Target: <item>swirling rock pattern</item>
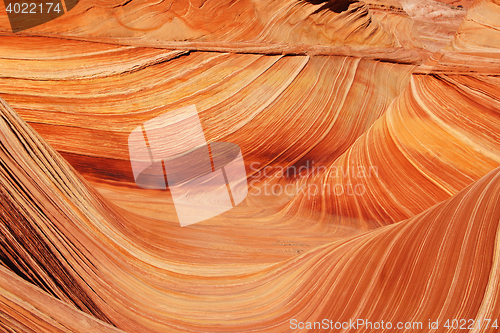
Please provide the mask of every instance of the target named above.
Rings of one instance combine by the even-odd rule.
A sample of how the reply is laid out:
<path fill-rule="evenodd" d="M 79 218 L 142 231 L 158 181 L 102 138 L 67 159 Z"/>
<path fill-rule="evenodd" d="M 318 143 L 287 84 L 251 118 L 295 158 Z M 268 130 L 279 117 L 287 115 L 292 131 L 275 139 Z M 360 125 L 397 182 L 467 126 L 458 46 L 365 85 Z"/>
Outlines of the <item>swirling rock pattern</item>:
<path fill-rule="evenodd" d="M 225 1 L 122 2 L 82 1 L 69 13 L 52 22 L 14 35 L 4 28 L 0 40 L 0 327 L 9 332 L 289 332 L 292 318 L 300 322 L 355 319 L 422 322 L 425 331 L 429 321 L 459 318 L 500 320 L 499 283 L 500 158 L 499 23 L 500 3 L 482 0 L 473 5 L 448 46 L 430 56 L 410 17 L 398 1 Z M 238 144 L 243 152 L 250 187 L 246 201 L 224 214 L 186 228 L 179 227 L 169 191 L 139 189 L 134 182 L 128 154 L 127 137 L 134 128 L 162 113 L 195 103 L 207 142 L 226 141 Z"/>

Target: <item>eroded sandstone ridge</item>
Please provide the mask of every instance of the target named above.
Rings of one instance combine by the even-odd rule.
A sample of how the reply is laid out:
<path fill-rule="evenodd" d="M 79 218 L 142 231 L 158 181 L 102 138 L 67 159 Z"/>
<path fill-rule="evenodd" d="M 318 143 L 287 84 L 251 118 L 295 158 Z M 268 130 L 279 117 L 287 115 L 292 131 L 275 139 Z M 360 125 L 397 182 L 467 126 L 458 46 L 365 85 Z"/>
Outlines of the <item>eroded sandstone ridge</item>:
<path fill-rule="evenodd" d="M 478 320 L 499 318 L 500 110 L 500 3 L 492 0 L 479 0 L 463 15 L 462 23 L 446 25 L 446 19 L 418 21 L 419 10 L 392 0 L 348 1 L 169 1 L 165 2 L 82 0 L 72 11 L 49 23 L 14 34 L 5 16 L 0 17 L 0 327 L 8 332 L 289 332 L 292 318 L 297 322 L 367 320 L 373 322 L 422 322 L 424 331 L 430 321 L 460 318 Z M 141 189 L 134 183 L 127 143 L 130 132 L 151 118 L 193 103 L 197 107 L 206 140 L 237 143 L 243 154 L 249 183 L 248 196 L 239 206 L 215 218 L 183 228 L 179 227 L 170 191 Z"/>

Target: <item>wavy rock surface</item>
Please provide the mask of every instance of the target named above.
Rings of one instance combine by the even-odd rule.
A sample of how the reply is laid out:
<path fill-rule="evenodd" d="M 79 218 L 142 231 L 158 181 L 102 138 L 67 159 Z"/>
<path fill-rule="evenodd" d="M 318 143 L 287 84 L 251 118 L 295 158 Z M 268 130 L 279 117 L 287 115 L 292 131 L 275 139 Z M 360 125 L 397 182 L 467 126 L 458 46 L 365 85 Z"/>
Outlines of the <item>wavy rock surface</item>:
<path fill-rule="evenodd" d="M 459 51 L 493 52 L 496 53 L 500 46 L 498 27 L 499 25 L 500 9 L 498 1 L 481 0 L 476 2 L 468 11 L 466 16 L 452 42 L 449 49 Z"/>
<path fill-rule="evenodd" d="M 272 1 L 255 0 L 221 1 L 217 0 L 199 1 L 152 1 L 88 0 L 82 1 L 71 11 L 55 20 L 40 26 L 25 31 L 27 35 L 33 33 L 51 36 L 75 37 L 117 43 L 150 43 L 162 44 L 169 42 L 198 42 L 205 47 L 211 47 L 213 43 L 230 42 L 243 42 L 247 44 L 270 44 L 342 45 L 423 48 L 413 28 L 411 19 L 404 12 L 396 1 L 389 0 L 368 2 L 343 0 L 335 1 L 302 0 Z M 0 19 L 0 30 L 9 31 L 9 24 L 5 16 Z M 381 15 L 372 11 L 372 2 L 385 13 Z"/>
<path fill-rule="evenodd" d="M 4 31 L 0 39 L 0 295 L 1 327 L 7 331 L 66 332 L 112 331 L 137 332 L 288 332 L 291 320 L 315 322 L 326 318 L 341 322 L 355 319 L 422 322 L 425 331 L 429 320 L 499 318 L 500 118 L 498 21 L 499 5 L 493 1 L 480 1 L 472 7 L 449 47 L 429 57 L 402 6 L 396 1 L 337 2 L 290 1 L 280 2 L 243 1 L 225 2 L 122 3 L 82 1 L 72 12 L 50 23 L 16 35 Z M 247 169 L 249 193 L 244 202 L 223 215 L 180 229 L 169 191 L 140 189 L 135 185 L 129 159 L 127 141 L 130 132 L 148 120 L 169 111 L 195 103 L 207 142 L 226 141 L 240 145 Z M 234 13 L 241 13 L 235 25 Z"/>
<path fill-rule="evenodd" d="M 393 223 L 412 216 L 455 194 L 469 184 L 479 179 L 499 165 L 499 96 L 496 91 L 498 86 L 498 49 L 489 48 L 489 53 L 484 46 L 476 53 L 469 49 L 436 53 L 432 58 L 413 73 L 409 86 L 393 102 L 382 116 L 339 158 L 331 163 L 325 174 L 313 174 L 306 181 L 315 187 L 328 190 L 314 200 L 303 194 L 297 197 L 306 207 L 320 207 L 324 214 L 350 216 L 355 220 L 371 221 L 375 224 Z M 351 195 L 330 190 L 336 184 L 343 184 L 342 188 L 360 186 L 367 191 L 363 196 Z M 498 5 L 492 8 L 492 2 L 479 2 L 469 17 L 473 17 L 483 8 L 489 15 L 499 9 Z M 450 47 L 457 49 L 470 19 L 466 19 Z M 378 166 L 378 176 L 368 174 L 370 167 Z M 499 33 L 493 27 L 489 33 L 492 38 Z M 475 16 L 480 23 L 480 16 Z"/>
<path fill-rule="evenodd" d="M 2 60 L 5 76 L 0 81 L 3 97 L 55 148 L 80 172 L 93 182 L 101 192 L 121 207 L 133 212 L 141 211 L 149 216 L 175 222 L 171 198 L 158 199 L 156 192 L 140 190 L 134 185 L 128 150 L 128 134 L 145 121 L 172 109 L 196 104 L 207 141 L 228 141 L 240 144 L 257 193 L 265 193 L 272 183 L 262 190 L 258 177 L 266 167 L 299 169 L 308 151 L 302 148 L 320 145 L 323 153 L 313 160 L 322 164 L 336 159 L 383 114 L 389 104 L 404 88 L 415 65 L 383 62 L 344 56 L 268 56 L 256 54 L 238 54 L 172 51 L 93 44 L 84 44 L 88 54 L 79 54 L 72 46 L 79 42 L 69 41 L 55 53 L 53 48 L 41 49 L 33 59 L 25 60 L 32 43 L 49 43 L 49 38 L 34 38 L 8 52 L 10 57 Z M 251 199 L 257 207 L 266 206 L 272 212 L 291 198 L 255 194 Z M 124 191 L 130 191 L 129 196 L 123 196 Z M 409 59 L 403 54 L 402 63 Z"/>
<path fill-rule="evenodd" d="M 114 222 L 124 218 L 111 213 L 85 181 L 72 172 L 60 156 L 3 103 L 1 124 L 2 162 L 1 184 L 4 201 L 10 204 L 2 210 L 4 242 L 2 248 L 37 249 L 23 255 L 19 250 L 11 253 L 9 267 L 17 266 L 17 270 L 31 277 L 47 277 L 35 283 L 45 290 L 79 308 L 126 331 L 179 331 L 192 330 L 205 332 L 270 330 L 287 331 L 291 318 L 303 322 L 334 318 L 340 321 L 347 321 L 352 318 L 365 318 L 370 321 L 390 320 L 394 322 L 410 319 L 414 321 L 439 320 L 461 316 L 477 319 L 498 317 L 498 235 L 500 208 L 497 204 L 500 194 L 500 169 L 496 169 L 449 199 L 410 219 L 357 236 L 331 243 L 286 261 L 249 271 L 243 265 L 232 266 L 233 273 L 216 274 L 211 266 L 184 265 L 156 256 L 140 247 L 130 235 L 125 235 Z M 51 332 L 50 325 L 66 330 L 69 315 L 86 325 L 72 330 L 85 332 L 91 326 L 102 330 L 107 327 L 28 286 L 26 290 L 35 296 L 20 303 L 35 319 L 21 319 L 7 306 L 10 322 L 33 328 L 42 326 Z M 14 278 L 15 283 L 3 288 L 4 305 L 19 303 L 23 296 L 18 286 L 26 283 Z M 90 308 L 70 299 L 80 300 L 83 295 L 89 299 Z M 40 310 L 40 300 L 45 298 L 50 307 Z M 57 309 L 66 315 L 54 317 L 51 313 Z M 23 230 L 24 238 L 15 237 L 16 230 Z M 1 269 L 2 278 L 13 274 Z M 29 188 L 31 196 L 22 195 Z M 283 306 L 292 310 L 283 313 Z M 45 253 L 40 252 L 44 245 L 47 249 Z"/>

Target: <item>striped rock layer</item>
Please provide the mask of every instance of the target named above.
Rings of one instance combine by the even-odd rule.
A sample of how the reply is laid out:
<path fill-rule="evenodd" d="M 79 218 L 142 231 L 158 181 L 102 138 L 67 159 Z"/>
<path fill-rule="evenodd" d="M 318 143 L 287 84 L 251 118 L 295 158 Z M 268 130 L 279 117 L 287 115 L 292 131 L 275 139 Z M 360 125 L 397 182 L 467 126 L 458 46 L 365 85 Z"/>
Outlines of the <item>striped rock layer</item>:
<path fill-rule="evenodd" d="M 499 108 L 500 3 L 482 0 L 473 5 L 447 48 L 430 55 L 399 1 L 236 1 L 121 2 L 109 1 L 81 1 L 72 11 L 51 22 L 16 34 L 10 33 L 7 19 L 0 16 L 0 328 L 15 332 L 289 332 L 291 320 L 299 322 L 366 320 L 373 322 L 422 322 L 425 331 L 429 321 L 463 318 L 478 320 L 499 318 L 500 124 Z M 127 143 L 128 134 L 147 120 L 175 109 L 195 104 L 207 142 L 226 141 L 238 144 L 243 154 L 250 189 L 246 200 L 229 212 L 185 228 L 180 229 L 170 191 L 141 189 L 134 183 Z"/>

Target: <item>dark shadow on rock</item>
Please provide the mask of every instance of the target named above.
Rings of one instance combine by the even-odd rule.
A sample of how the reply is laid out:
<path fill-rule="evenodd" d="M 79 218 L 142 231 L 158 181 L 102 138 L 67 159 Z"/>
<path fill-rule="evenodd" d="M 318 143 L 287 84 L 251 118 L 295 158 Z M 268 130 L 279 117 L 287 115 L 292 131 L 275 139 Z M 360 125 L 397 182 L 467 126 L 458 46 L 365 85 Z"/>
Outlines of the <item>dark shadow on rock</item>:
<path fill-rule="evenodd" d="M 318 5 L 323 4 L 316 12 L 316 13 L 324 10 L 328 10 L 332 11 L 336 13 L 340 13 L 345 11 L 349 8 L 350 4 L 358 2 L 357 0 L 302 0 L 305 2 L 310 3 L 314 5 Z"/>

